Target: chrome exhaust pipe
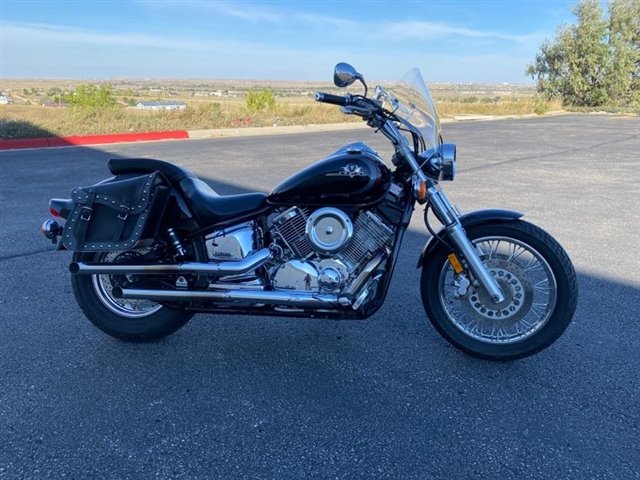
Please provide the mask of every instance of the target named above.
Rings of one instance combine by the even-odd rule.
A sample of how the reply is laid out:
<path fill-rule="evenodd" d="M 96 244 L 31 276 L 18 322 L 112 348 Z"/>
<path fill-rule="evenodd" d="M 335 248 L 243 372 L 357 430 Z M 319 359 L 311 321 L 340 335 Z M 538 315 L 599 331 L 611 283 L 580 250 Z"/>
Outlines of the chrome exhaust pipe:
<path fill-rule="evenodd" d="M 95 264 L 80 262 L 74 262 L 70 264 L 69 269 L 72 274 L 109 274 L 118 275 L 141 274 L 184 274 L 188 273 L 223 276 L 244 274 L 258 268 L 271 259 L 273 255 L 267 247 L 249 255 L 240 261 L 227 261 L 203 263 L 197 262 L 187 262 L 176 264 L 137 265 L 117 264 Z"/>
<path fill-rule="evenodd" d="M 115 298 L 136 299 L 143 299 L 157 301 L 202 301 L 227 302 L 247 304 L 257 304 L 280 305 L 304 307 L 328 307 L 332 306 L 343 307 L 352 305 L 347 297 L 328 294 L 309 293 L 278 291 L 248 290 L 195 291 L 181 290 L 166 290 L 124 289 L 120 287 L 113 287 L 112 294 Z"/>

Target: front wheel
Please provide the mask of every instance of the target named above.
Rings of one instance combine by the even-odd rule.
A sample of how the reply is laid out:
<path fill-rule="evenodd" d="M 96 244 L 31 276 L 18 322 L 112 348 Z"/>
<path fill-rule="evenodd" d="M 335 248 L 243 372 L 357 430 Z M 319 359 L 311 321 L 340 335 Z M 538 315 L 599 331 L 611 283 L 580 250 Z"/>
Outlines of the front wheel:
<path fill-rule="evenodd" d="M 156 340 L 172 334 L 186 324 L 194 314 L 184 310 L 170 308 L 164 305 L 148 300 L 125 299 L 117 298 L 112 295 L 113 288 L 128 280 L 124 275 L 93 275 L 73 275 L 71 281 L 74 293 L 78 304 L 88 319 L 100 330 L 120 340 L 132 342 L 143 342 Z M 126 251 L 128 252 L 88 253 L 75 253 L 72 261 L 102 263 L 134 263 L 141 255 L 141 251 Z"/>
<path fill-rule="evenodd" d="M 483 262 L 504 292 L 506 300 L 496 305 L 481 286 L 475 284 L 463 264 L 463 271 L 457 274 L 450 260 L 451 249 L 441 244 L 423 266 L 421 281 L 421 296 L 426 313 L 436 330 L 453 345 L 471 355 L 492 360 L 512 360 L 532 355 L 551 345 L 568 327 L 576 308 L 578 291 L 575 271 L 569 257 L 559 243 L 543 230 L 536 226 L 521 220 L 489 223 L 466 228 L 467 236 L 475 246 Z"/>

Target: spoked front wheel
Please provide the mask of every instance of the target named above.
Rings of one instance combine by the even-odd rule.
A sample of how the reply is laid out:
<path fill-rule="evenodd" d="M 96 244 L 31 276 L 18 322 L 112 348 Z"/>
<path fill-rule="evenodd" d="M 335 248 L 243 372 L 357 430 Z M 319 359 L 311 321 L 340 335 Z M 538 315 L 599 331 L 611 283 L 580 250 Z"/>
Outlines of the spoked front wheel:
<path fill-rule="evenodd" d="M 552 344 L 568 328 L 577 304 L 577 284 L 575 272 L 568 255 L 556 240 L 537 226 L 519 220 L 510 222 L 495 222 L 467 228 L 467 235 L 475 246 L 483 262 L 504 293 L 505 300 L 497 305 L 473 278 L 462 262 L 462 271 L 456 271 L 449 257 L 452 251 L 442 243 L 422 268 L 421 291 L 424 308 L 433 325 L 442 336 L 455 346 L 472 355 L 493 360 L 511 360 L 532 355 Z"/>

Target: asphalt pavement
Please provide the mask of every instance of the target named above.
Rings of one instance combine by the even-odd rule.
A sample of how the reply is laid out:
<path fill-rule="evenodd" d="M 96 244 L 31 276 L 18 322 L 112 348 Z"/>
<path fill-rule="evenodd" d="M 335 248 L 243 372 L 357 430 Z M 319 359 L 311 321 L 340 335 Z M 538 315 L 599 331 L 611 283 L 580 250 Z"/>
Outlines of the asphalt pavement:
<path fill-rule="evenodd" d="M 86 320 L 75 303 L 69 282 L 69 252 L 56 252 L 36 231 L 48 214 L 48 198 L 67 196 L 74 186 L 92 184 L 108 175 L 106 160 L 112 157 L 161 158 L 193 169 L 223 194 L 272 189 L 283 178 L 349 142 L 363 140 L 389 158 L 385 138 L 368 130 L 241 138 L 196 140 L 0 152 L 0 314 L 0 479 L 37 478 L 117 479 L 180 478 L 326 479 L 528 478 L 625 479 L 640 478 L 640 199 L 640 118 L 593 115 L 570 115 L 518 120 L 445 124 L 445 140 L 458 144 L 459 170 L 457 181 L 443 185 L 452 201 L 464 211 L 494 207 L 516 209 L 551 233 L 565 246 L 579 273 L 580 298 L 574 321 L 561 339 L 536 356 L 510 363 L 495 363 L 467 357 L 442 340 L 426 320 L 419 298 L 417 257 L 426 238 L 418 207 L 406 239 L 385 306 L 370 320 L 345 322 L 317 320 L 197 315 L 185 328 L 164 340 L 149 344 L 124 344 L 101 333 Z"/>

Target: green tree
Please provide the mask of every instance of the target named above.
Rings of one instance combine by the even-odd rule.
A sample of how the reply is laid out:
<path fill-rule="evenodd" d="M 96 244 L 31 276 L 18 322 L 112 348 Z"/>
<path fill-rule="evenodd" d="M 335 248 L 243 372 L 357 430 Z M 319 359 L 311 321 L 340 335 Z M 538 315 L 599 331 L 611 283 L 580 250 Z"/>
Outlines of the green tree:
<path fill-rule="evenodd" d="M 560 29 L 555 38 L 542 44 L 534 61 L 527 69 L 527 74 L 537 81 L 538 92 L 548 98 L 560 95 L 564 102 L 572 105 L 597 106 L 609 103 L 624 103 L 635 96 L 638 88 L 638 76 L 640 44 L 639 38 L 640 8 L 639 0 L 611 0 L 609 7 L 609 18 L 605 20 L 599 0 L 581 0 L 572 8 L 577 20 L 574 25 L 566 26 Z"/>
<path fill-rule="evenodd" d="M 636 102 L 640 104 L 640 0 L 611 0 L 609 4 L 609 43 L 613 57 L 608 74 L 607 86 L 613 99 L 620 103 L 626 104 Z"/>
<path fill-rule="evenodd" d="M 64 96 L 65 100 L 69 105 L 83 107 L 111 107 L 116 105 L 117 103 L 112 93 L 112 89 L 111 85 L 102 85 L 98 86 L 93 84 L 82 84 L 77 87 L 69 94 Z"/>
<path fill-rule="evenodd" d="M 263 111 L 272 110 L 276 104 L 276 99 L 273 91 L 269 88 L 264 88 L 262 89 L 252 89 L 248 91 L 246 98 L 246 104 L 248 109 L 252 111 Z"/>

